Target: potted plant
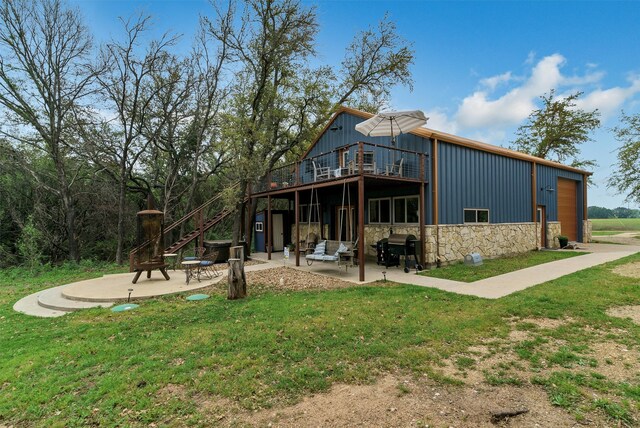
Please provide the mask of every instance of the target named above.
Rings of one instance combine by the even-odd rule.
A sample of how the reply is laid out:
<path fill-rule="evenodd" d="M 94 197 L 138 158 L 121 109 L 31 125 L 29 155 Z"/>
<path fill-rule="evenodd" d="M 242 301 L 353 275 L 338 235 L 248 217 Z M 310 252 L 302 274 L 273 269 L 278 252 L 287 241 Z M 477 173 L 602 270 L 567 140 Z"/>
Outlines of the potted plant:
<path fill-rule="evenodd" d="M 558 236 L 557 236 L 559 243 L 560 248 L 563 248 L 567 246 L 568 244 L 569 238 L 566 236 L 560 235 Z"/>

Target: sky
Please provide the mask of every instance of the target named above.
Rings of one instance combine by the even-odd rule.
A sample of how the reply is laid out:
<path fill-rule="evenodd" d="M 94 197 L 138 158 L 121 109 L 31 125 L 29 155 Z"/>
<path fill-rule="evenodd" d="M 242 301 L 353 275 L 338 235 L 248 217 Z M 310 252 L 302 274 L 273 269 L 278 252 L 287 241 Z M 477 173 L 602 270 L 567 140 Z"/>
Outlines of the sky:
<path fill-rule="evenodd" d="M 427 127 L 496 145 L 507 147 L 513 140 L 515 131 L 539 105 L 539 97 L 554 88 L 560 96 L 579 91 L 585 92 L 579 101 L 579 107 L 588 110 L 599 109 L 603 127 L 593 134 L 594 141 L 581 146 L 582 158 L 597 160 L 598 166 L 593 171 L 594 186 L 589 187 L 589 204 L 614 208 L 619 206 L 636 207 L 625 202 L 625 198 L 606 186 L 607 179 L 612 175 L 619 145 L 610 129 L 619 124 L 620 111 L 630 114 L 640 113 L 640 46 L 637 26 L 640 19 L 640 1 L 603 0 L 599 1 L 450 0 L 446 1 L 414 0 L 303 0 L 304 5 L 316 7 L 320 27 L 317 40 L 318 62 L 338 67 L 355 34 L 377 24 L 387 14 L 397 25 L 397 32 L 412 45 L 416 55 L 412 69 L 414 81 L 413 90 L 405 87 L 393 87 L 388 107 L 395 110 L 420 109 L 429 117 Z M 72 0 L 80 9 L 98 44 L 119 35 L 118 17 L 126 18 L 140 12 L 154 16 L 154 31 L 159 35 L 167 31 L 184 35 L 176 49 L 188 51 L 200 15 L 210 15 L 212 8 L 206 0 Z"/>

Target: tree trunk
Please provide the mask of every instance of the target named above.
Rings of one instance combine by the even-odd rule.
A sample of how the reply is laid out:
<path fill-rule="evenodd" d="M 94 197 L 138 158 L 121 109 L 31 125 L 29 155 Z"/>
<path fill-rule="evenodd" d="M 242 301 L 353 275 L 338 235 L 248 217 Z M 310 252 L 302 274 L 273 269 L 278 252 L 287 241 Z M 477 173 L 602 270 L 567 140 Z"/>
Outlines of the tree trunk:
<path fill-rule="evenodd" d="M 123 262 L 123 256 L 124 236 L 125 232 L 124 221 L 126 197 L 126 177 L 125 179 L 126 170 L 121 169 L 121 174 L 119 186 L 118 205 L 117 239 L 116 258 L 116 263 L 120 266 Z"/>
<path fill-rule="evenodd" d="M 243 224 L 242 217 L 243 208 L 245 204 L 244 199 L 247 193 L 248 184 L 246 180 L 240 180 L 238 188 L 237 202 L 235 206 L 235 210 L 234 214 L 235 220 L 233 224 L 232 241 L 232 245 L 237 245 L 242 239 L 241 233 Z"/>
<path fill-rule="evenodd" d="M 253 237 L 253 222 L 257 209 L 257 200 L 253 200 L 249 202 L 247 209 L 247 214 L 245 218 L 245 227 L 246 235 L 247 249 L 250 256 L 251 252 L 251 245 Z"/>
<path fill-rule="evenodd" d="M 240 299 L 246 297 L 247 293 L 246 284 L 246 278 L 244 268 L 244 250 L 243 246 L 235 246 L 230 248 L 230 255 L 233 257 L 228 260 L 229 265 L 228 276 L 228 294 L 227 298 L 230 300 Z"/>
<path fill-rule="evenodd" d="M 63 202 L 65 209 L 66 226 L 68 234 L 68 248 L 69 260 L 77 262 L 80 260 L 79 248 L 76 233 L 76 211 L 75 204 L 66 188 L 63 192 Z"/>

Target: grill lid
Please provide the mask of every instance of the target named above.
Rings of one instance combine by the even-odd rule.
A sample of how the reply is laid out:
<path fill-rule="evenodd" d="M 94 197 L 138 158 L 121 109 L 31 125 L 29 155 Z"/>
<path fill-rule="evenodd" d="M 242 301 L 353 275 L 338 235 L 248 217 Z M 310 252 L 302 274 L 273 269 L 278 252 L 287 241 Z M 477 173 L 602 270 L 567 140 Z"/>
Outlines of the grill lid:
<path fill-rule="evenodd" d="M 405 246 L 409 244 L 409 241 L 416 240 L 416 239 L 415 235 L 409 234 L 391 234 L 388 239 L 388 244 L 391 245 L 396 245 Z"/>

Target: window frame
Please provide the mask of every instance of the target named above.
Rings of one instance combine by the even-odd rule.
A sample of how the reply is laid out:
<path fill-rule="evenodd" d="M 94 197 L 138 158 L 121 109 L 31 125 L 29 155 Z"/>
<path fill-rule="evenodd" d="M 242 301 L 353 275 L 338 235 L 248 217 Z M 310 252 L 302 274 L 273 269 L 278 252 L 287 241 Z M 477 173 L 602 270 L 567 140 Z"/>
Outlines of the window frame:
<path fill-rule="evenodd" d="M 372 198 L 368 199 L 368 224 L 381 224 L 388 225 L 392 224 L 393 215 L 392 210 L 392 197 L 383 197 L 381 198 Z M 380 208 L 381 206 L 379 202 L 383 200 L 389 201 L 389 222 L 383 222 L 380 221 L 376 222 L 371 222 L 371 202 L 378 202 L 378 218 L 381 218 L 380 212 L 381 214 Z"/>
<path fill-rule="evenodd" d="M 309 223 L 308 213 L 309 215 L 309 208 L 308 208 L 310 204 L 299 204 L 299 214 L 298 223 L 302 223 L 319 224 L 321 216 L 322 211 L 321 210 L 321 203 L 315 203 L 316 207 L 317 207 L 317 211 L 312 209 L 311 212 L 311 220 Z M 314 212 L 317 216 L 317 221 L 313 221 Z"/>
<path fill-rule="evenodd" d="M 492 223 L 490 221 L 491 218 L 490 215 L 490 210 L 487 208 L 463 208 L 463 224 L 472 224 L 477 225 L 488 224 Z M 470 222 L 466 221 L 466 212 L 468 211 L 474 211 L 475 213 L 475 220 L 474 222 Z M 478 221 L 479 216 L 479 212 L 486 212 L 487 217 L 487 221 Z"/>
<path fill-rule="evenodd" d="M 408 195 L 406 196 L 399 196 L 393 198 L 392 209 L 392 218 L 393 224 L 412 225 L 420 225 L 420 217 L 419 212 L 420 208 L 420 199 L 419 195 Z M 407 219 L 408 215 L 407 204 L 407 200 L 416 198 L 418 206 L 418 218 L 416 222 L 408 222 Z M 396 200 L 404 200 L 404 217 L 403 221 L 399 221 L 396 219 L 395 204 Z"/>

